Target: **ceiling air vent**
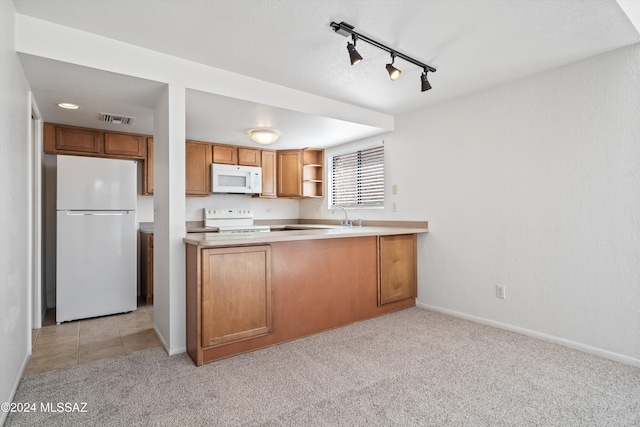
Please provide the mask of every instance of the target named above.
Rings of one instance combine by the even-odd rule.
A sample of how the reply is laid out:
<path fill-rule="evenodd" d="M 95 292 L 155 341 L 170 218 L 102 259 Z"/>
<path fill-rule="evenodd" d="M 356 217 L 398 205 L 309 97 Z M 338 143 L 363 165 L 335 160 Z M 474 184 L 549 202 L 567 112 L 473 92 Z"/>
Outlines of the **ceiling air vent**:
<path fill-rule="evenodd" d="M 100 113 L 100 115 L 99 120 L 104 122 L 116 124 L 131 124 L 135 121 L 133 117 L 129 117 L 104 113 Z"/>

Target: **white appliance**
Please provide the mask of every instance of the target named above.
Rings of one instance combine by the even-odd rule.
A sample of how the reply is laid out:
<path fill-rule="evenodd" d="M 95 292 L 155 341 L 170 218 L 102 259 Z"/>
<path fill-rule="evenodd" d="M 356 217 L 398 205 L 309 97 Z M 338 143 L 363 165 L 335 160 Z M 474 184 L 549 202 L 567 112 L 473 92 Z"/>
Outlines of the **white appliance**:
<path fill-rule="evenodd" d="M 253 211 L 249 208 L 203 208 L 203 218 L 205 227 L 212 228 L 216 228 L 219 233 L 240 233 L 269 232 L 271 227 L 265 225 L 257 225 L 253 224 Z"/>
<path fill-rule="evenodd" d="M 130 311 L 137 309 L 136 212 L 136 161 L 58 155 L 57 159 L 56 302 L 56 323 Z"/>
<path fill-rule="evenodd" d="M 226 193 L 249 194 L 259 194 L 262 190 L 262 169 L 258 167 L 231 165 L 214 163 L 211 165 L 212 193 Z"/>

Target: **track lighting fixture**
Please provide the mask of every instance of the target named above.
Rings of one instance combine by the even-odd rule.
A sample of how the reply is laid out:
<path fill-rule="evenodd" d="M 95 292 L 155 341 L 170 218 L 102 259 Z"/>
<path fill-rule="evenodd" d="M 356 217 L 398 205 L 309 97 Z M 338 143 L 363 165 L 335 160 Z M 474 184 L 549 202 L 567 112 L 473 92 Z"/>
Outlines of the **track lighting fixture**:
<path fill-rule="evenodd" d="M 426 68 L 421 76 L 421 91 L 423 92 L 431 89 L 432 87 L 429 82 L 427 78 L 427 74 L 428 70 Z"/>
<path fill-rule="evenodd" d="M 350 57 L 351 65 L 356 65 L 364 58 L 355 50 L 356 40 L 360 39 L 378 48 L 386 51 L 391 54 L 391 63 L 387 64 L 386 68 L 392 81 L 396 81 L 403 72 L 393 65 L 396 56 L 397 56 L 423 69 L 421 77 L 421 91 L 423 92 L 432 88 L 427 78 L 427 72 L 436 72 L 436 69 L 404 54 L 388 47 L 355 31 L 353 26 L 343 21 L 342 23 L 331 22 L 331 26 L 335 32 L 345 37 L 352 36 L 353 44 L 348 42 L 347 47 Z"/>
<path fill-rule="evenodd" d="M 347 47 L 349 53 L 351 64 L 351 65 L 355 65 L 361 61 L 363 59 L 361 55 L 356 51 L 355 47 L 357 39 L 357 37 L 354 33 L 352 36 L 353 42 L 353 44 L 348 42 Z"/>
<path fill-rule="evenodd" d="M 390 79 L 393 81 L 397 80 L 401 75 L 402 71 L 393 66 L 393 64 L 395 60 L 395 55 L 393 51 L 391 54 L 391 59 L 392 59 L 391 63 L 387 64 L 386 68 L 389 74 Z"/>

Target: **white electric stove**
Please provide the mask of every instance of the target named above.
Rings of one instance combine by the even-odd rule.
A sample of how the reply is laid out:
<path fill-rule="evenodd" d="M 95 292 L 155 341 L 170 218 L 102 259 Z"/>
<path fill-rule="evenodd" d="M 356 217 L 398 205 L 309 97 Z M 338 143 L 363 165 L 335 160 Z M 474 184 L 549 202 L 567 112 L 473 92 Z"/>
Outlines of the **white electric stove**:
<path fill-rule="evenodd" d="M 255 225 L 253 222 L 253 211 L 249 208 L 203 208 L 203 218 L 205 228 L 217 228 L 219 233 L 243 233 L 266 232 L 270 232 L 270 227 L 265 225 Z"/>

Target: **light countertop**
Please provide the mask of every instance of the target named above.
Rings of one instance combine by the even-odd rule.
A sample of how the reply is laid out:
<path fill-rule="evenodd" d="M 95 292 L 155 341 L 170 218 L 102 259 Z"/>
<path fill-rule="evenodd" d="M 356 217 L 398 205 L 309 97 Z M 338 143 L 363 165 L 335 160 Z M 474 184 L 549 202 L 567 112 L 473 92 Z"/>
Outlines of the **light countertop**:
<path fill-rule="evenodd" d="M 247 233 L 190 233 L 182 240 L 187 244 L 205 247 L 216 247 L 238 245 L 267 244 L 277 242 L 304 240 L 325 239 L 388 235 L 428 233 L 428 227 L 397 227 L 357 226 L 349 227 L 314 225 L 307 224 L 304 230 L 296 229 L 286 229 L 282 231 Z M 290 227 L 301 228 L 302 224 L 295 224 Z"/>

